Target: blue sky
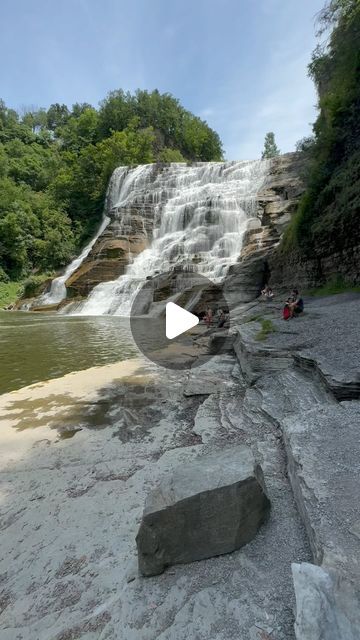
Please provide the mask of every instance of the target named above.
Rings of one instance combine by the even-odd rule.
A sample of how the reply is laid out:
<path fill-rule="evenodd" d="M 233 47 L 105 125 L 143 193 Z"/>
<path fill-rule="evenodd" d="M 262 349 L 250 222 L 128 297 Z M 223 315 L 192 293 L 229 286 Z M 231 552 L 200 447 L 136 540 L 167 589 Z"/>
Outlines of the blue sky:
<path fill-rule="evenodd" d="M 293 150 L 296 141 L 311 131 L 310 123 L 316 118 L 316 94 L 306 68 L 315 45 L 314 18 L 326 0 L 200 0 L 56 0 L 1 0 L 0 45 L 1 66 L 0 75 L 0 95 L 10 107 L 18 108 L 24 105 L 47 106 L 53 102 L 67 103 L 86 102 L 96 105 L 112 89 L 121 88 L 132 91 L 139 87 L 173 93 L 187 109 L 205 119 L 221 135 L 227 159 L 247 159 L 259 157 L 266 131 L 273 130 L 282 153 Z"/>

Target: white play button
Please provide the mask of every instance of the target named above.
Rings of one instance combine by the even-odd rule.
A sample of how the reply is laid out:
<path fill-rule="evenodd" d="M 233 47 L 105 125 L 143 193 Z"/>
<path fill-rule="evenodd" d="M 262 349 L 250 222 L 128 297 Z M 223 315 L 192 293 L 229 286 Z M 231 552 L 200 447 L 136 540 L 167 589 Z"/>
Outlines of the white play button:
<path fill-rule="evenodd" d="M 171 340 L 176 337 L 197 325 L 199 322 L 199 318 L 195 315 L 189 312 L 172 302 L 166 303 L 166 337 Z"/>

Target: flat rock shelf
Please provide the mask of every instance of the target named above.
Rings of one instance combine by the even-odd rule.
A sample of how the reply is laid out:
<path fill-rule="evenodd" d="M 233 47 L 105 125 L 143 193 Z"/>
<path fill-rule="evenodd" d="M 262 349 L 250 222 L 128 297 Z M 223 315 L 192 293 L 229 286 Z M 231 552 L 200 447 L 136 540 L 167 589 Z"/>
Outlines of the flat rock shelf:
<path fill-rule="evenodd" d="M 286 323 L 280 320 L 281 302 L 243 304 L 232 312 L 235 351 L 222 353 L 192 371 L 165 371 L 138 359 L 82 371 L 3 395 L 0 399 L 1 426 L 0 431 L 1 497 L 0 623 L 2 640 L 66 640 L 73 638 L 84 640 L 228 640 L 246 638 L 253 640 L 320 640 L 320 631 L 333 621 L 337 640 L 358 640 L 358 559 L 360 541 L 358 475 L 358 363 L 351 324 L 360 314 L 360 297 L 338 297 L 332 300 L 307 302 L 305 317 Z M 248 447 L 262 468 L 271 508 L 268 518 L 248 544 L 225 555 L 168 567 L 161 575 L 145 578 L 139 573 L 136 540 L 147 496 L 177 469 L 224 450 L 240 447 Z M 276 329 L 264 342 L 257 339 L 261 325 L 253 317 L 270 317 Z M 341 340 L 340 354 L 333 336 Z M 201 394 L 199 379 L 207 381 Z"/>

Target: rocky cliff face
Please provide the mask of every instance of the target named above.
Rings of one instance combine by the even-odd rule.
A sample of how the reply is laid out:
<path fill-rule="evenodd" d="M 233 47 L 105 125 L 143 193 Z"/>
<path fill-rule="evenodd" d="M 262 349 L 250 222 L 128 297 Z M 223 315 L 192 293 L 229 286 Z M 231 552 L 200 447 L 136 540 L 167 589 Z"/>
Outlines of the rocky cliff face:
<path fill-rule="evenodd" d="M 97 284 L 113 280 L 125 273 L 127 265 L 142 251 L 147 248 L 152 238 L 154 219 L 150 208 L 144 211 L 144 207 L 133 206 L 130 212 L 127 210 L 122 219 L 122 224 L 118 223 L 121 216 L 121 208 L 115 208 L 110 213 L 112 220 L 104 232 L 100 237 L 87 257 L 81 265 L 66 282 L 68 297 L 86 297 Z"/>
<path fill-rule="evenodd" d="M 258 211 L 258 222 L 254 222 L 248 230 L 245 237 L 242 251 L 238 262 L 230 267 L 224 286 L 224 290 L 231 307 L 243 301 L 247 302 L 258 296 L 264 283 L 274 279 L 272 273 L 273 259 L 283 233 L 290 221 L 292 216 L 296 211 L 299 200 L 305 188 L 301 178 L 301 173 L 303 160 L 301 154 L 289 153 L 280 156 L 272 160 L 266 182 L 257 195 Z M 293 273 L 288 282 L 292 283 Z"/>
<path fill-rule="evenodd" d="M 301 176 L 304 161 L 301 154 L 289 153 L 272 160 L 268 179 L 264 187 L 258 194 L 258 214 L 260 225 L 248 230 L 239 262 L 231 267 L 225 287 L 235 302 L 248 301 L 254 298 L 258 293 L 261 285 L 266 281 L 276 290 L 287 289 L 295 286 L 301 289 L 316 288 L 321 284 L 341 276 L 345 282 L 352 284 L 360 283 L 360 235 L 359 228 L 349 230 L 345 237 L 343 233 L 338 237 L 336 233 L 331 237 L 326 236 L 318 243 L 313 254 L 309 255 L 300 250 L 286 253 L 279 251 L 279 245 L 282 235 L 296 210 L 299 200 L 305 189 Z"/>
<path fill-rule="evenodd" d="M 360 283 L 360 240 L 350 235 L 348 245 L 337 246 L 335 237 L 328 242 L 327 246 L 319 247 L 313 256 L 305 255 L 299 251 L 294 252 L 287 255 L 275 251 L 269 257 L 268 264 L 271 271 L 271 285 L 278 288 L 286 287 L 287 283 L 293 284 L 302 289 L 316 288 L 325 283 L 340 278 L 350 285 Z M 294 283 L 294 274 L 297 279 Z"/>

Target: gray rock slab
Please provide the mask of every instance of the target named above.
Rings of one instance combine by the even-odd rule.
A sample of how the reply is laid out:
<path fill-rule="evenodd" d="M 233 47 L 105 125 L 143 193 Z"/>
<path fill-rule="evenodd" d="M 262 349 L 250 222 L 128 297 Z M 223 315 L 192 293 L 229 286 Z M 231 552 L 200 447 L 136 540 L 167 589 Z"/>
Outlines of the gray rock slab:
<path fill-rule="evenodd" d="M 143 517 L 136 540 L 138 551 L 139 569 L 144 576 L 156 575 L 163 572 L 166 567 L 173 564 L 186 563 L 228 553 L 240 548 L 254 538 L 260 526 L 268 517 L 270 502 L 266 495 L 262 469 L 255 461 L 250 449 L 241 445 L 198 458 L 192 463 L 176 468 L 171 475 L 165 477 L 157 488 L 150 493 L 146 501 Z"/>
<path fill-rule="evenodd" d="M 233 345 L 235 337 L 234 335 L 228 335 L 228 332 L 225 330 L 220 330 L 212 334 L 209 339 L 209 352 L 214 354 L 223 353 L 233 353 Z"/>
<path fill-rule="evenodd" d="M 208 376 L 191 376 L 189 380 L 184 389 L 184 396 L 209 395 L 215 393 L 220 390 L 221 386 L 221 380 Z"/>
<path fill-rule="evenodd" d="M 315 562 L 337 569 L 351 580 L 360 581 L 360 540 L 355 533 L 359 517 L 360 491 L 360 401 L 350 401 L 335 405 L 320 405 L 309 411 L 289 417 L 281 422 L 288 461 L 288 470 L 295 497 L 307 531 Z"/>
<path fill-rule="evenodd" d="M 257 341 L 256 337 L 261 329 L 261 324 L 257 322 L 249 322 L 249 323 L 238 326 L 237 335 L 234 341 L 234 349 L 240 364 L 243 373 L 248 383 L 252 384 L 267 373 L 275 373 L 292 366 L 293 361 L 292 356 L 288 349 L 268 345 L 268 341 Z"/>
<path fill-rule="evenodd" d="M 297 640 L 360 640 L 360 605 L 359 592 L 356 587 L 335 571 L 326 569 L 309 563 L 294 564 L 292 568 L 296 598 L 296 614 L 295 631 Z"/>
<path fill-rule="evenodd" d="M 286 350 L 295 354 L 295 361 L 298 366 L 306 371 L 316 370 L 326 385 L 340 401 L 360 398 L 359 322 L 360 308 L 360 294 L 352 293 L 345 293 L 324 298 L 305 298 L 305 313 L 298 318 L 285 322 L 281 316 L 282 303 L 278 303 L 279 308 L 272 311 L 274 324 L 276 331 L 268 336 L 266 343 L 267 349 Z M 259 305 L 258 313 L 266 312 L 266 305 Z"/>
<path fill-rule="evenodd" d="M 259 251 L 250 256 L 241 260 L 240 262 L 230 266 L 228 273 L 224 282 L 223 288 L 224 294 L 230 308 L 233 308 L 240 303 L 247 303 L 257 298 L 263 285 L 266 271 L 266 262 L 263 251 Z"/>

